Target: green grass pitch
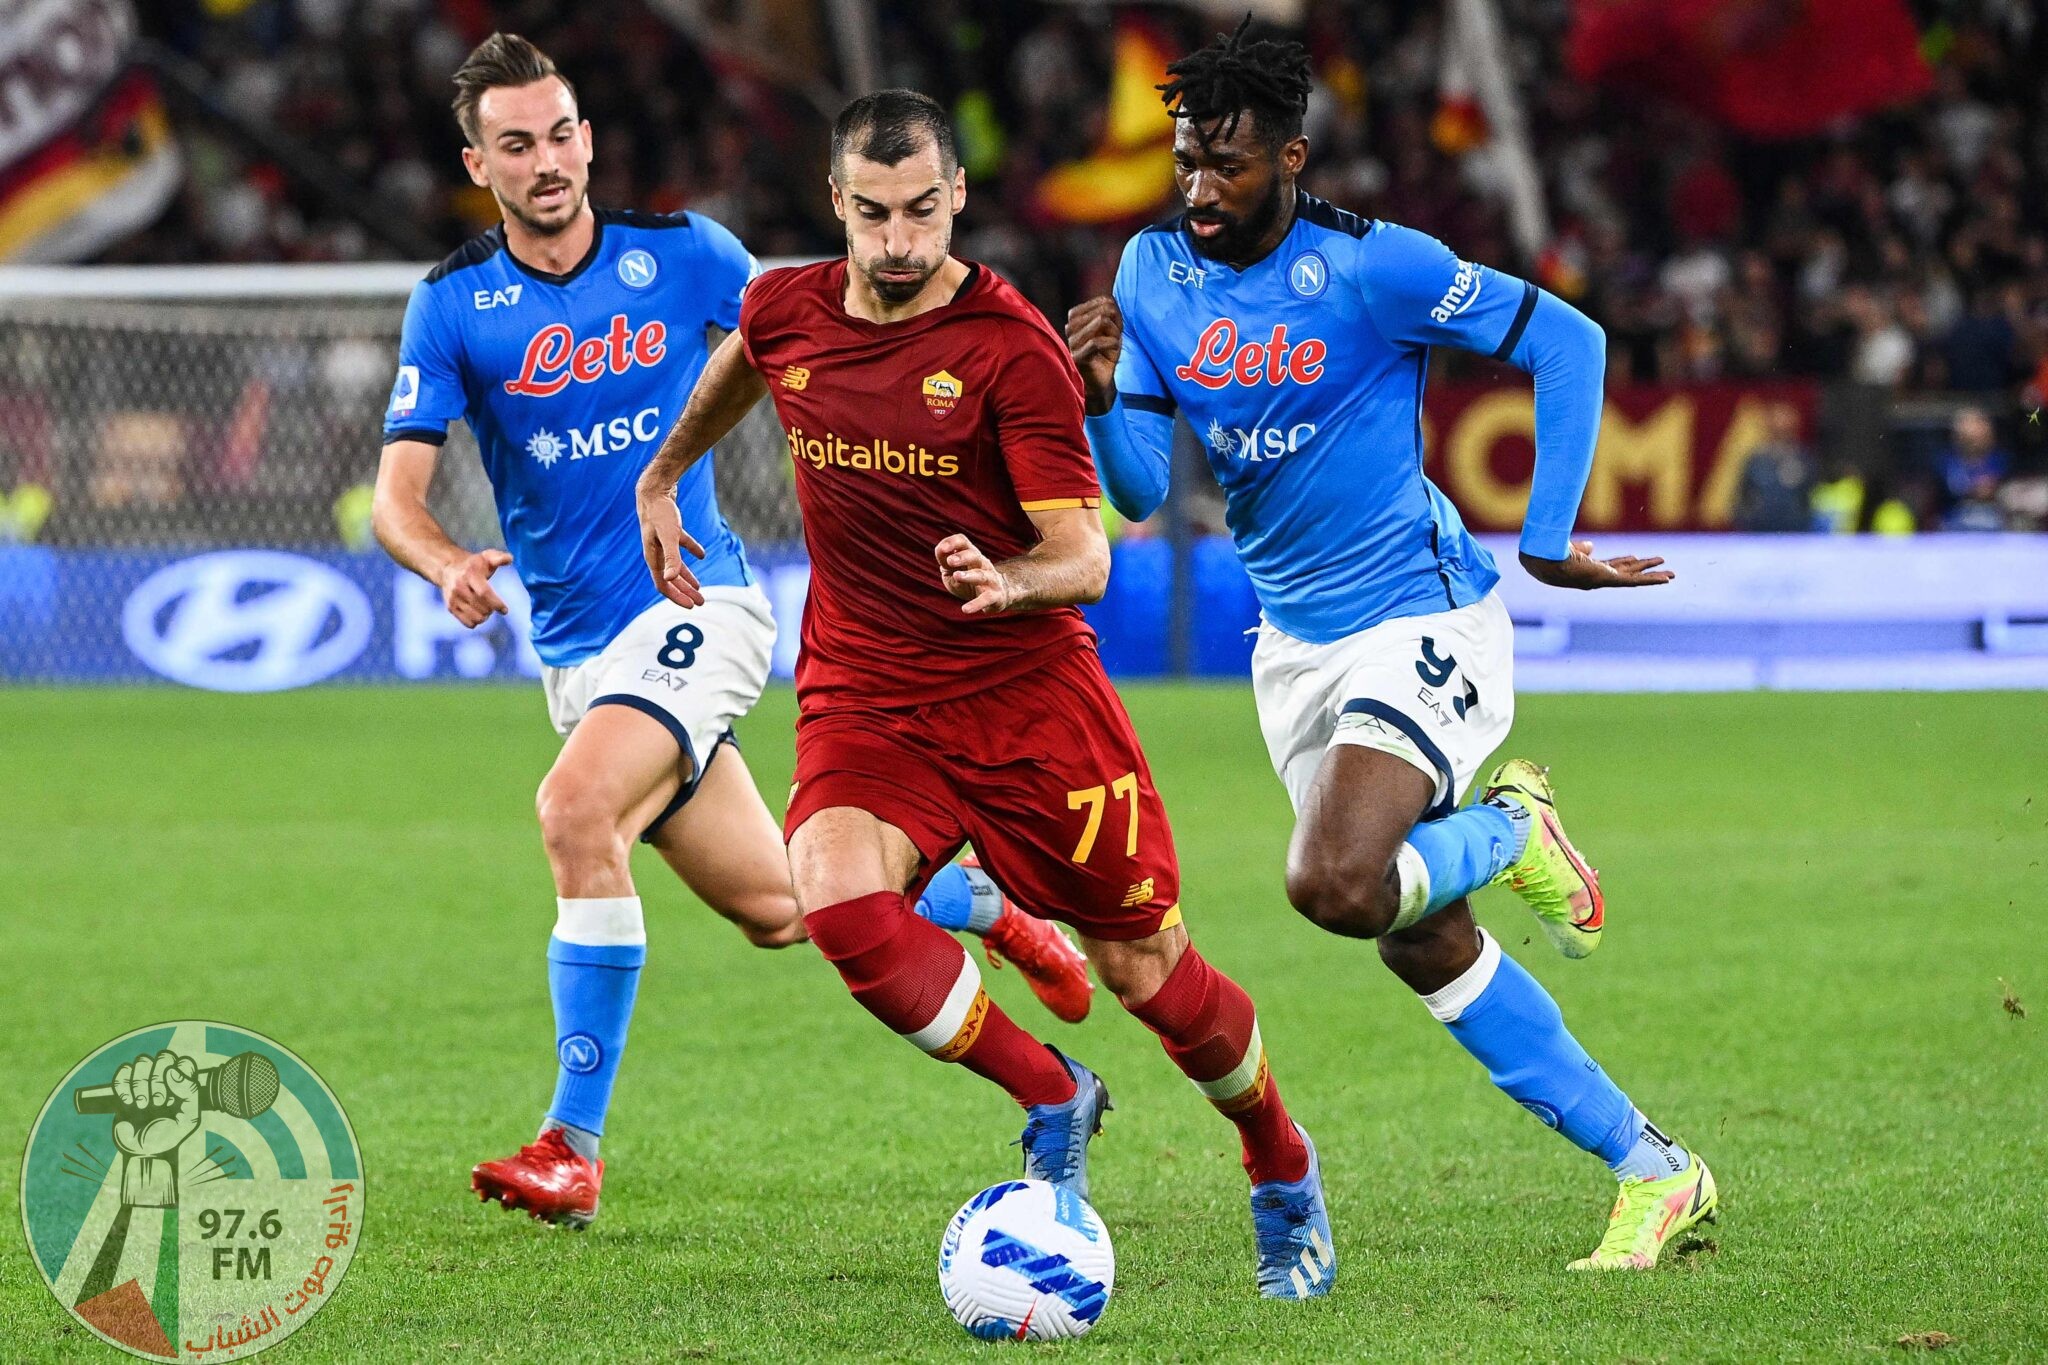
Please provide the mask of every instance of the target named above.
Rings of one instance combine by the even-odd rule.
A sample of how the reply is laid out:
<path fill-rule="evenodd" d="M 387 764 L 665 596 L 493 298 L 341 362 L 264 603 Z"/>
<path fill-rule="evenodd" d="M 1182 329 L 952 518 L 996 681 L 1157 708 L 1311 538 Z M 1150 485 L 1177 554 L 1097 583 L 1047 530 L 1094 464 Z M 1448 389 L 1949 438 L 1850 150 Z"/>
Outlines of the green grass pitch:
<path fill-rule="evenodd" d="M 1510 748 L 1552 764 L 1575 838 L 1606 871 L 1611 926 L 1604 952 L 1582 964 L 1555 958 L 1506 893 L 1484 893 L 1479 913 L 1558 997 L 1579 1036 L 1649 1114 L 1709 1156 L 1725 1206 L 1711 1237 L 1644 1277 L 1568 1278 L 1561 1266 L 1596 1241 L 1613 1187 L 1606 1172 L 1511 1105 L 1361 944 L 1320 935 L 1287 909 L 1280 886 L 1288 817 L 1242 688 L 1137 686 L 1125 690 L 1177 827 L 1194 939 L 1256 998 L 1276 1076 L 1323 1151 L 1343 1265 L 1335 1295 L 1302 1307 L 1254 1298 L 1245 1192 L 1230 1131 L 1113 1003 L 1073 1030 L 1038 1012 L 1012 972 L 989 972 L 990 988 L 1015 1015 L 1107 1074 L 1120 1103 L 1094 1153 L 1094 1188 L 1119 1250 L 1117 1296 L 1090 1339 L 1055 1348 L 1073 1359 L 1160 1360 L 1885 1358 L 1906 1334 L 1946 1332 L 1959 1359 L 2048 1356 L 2048 869 L 2048 702 L 2038 695 L 1527 698 Z M 371 1175 L 367 1238 L 333 1304 L 275 1360 L 941 1359 L 1028 1349 L 971 1343 L 946 1316 L 934 1283 L 937 1239 L 959 1201 L 1016 1168 L 1017 1112 L 972 1076 L 927 1062 L 864 1016 L 812 951 L 753 951 L 641 852 L 652 951 L 609 1135 L 604 1217 L 588 1235 L 553 1233 L 469 1196 L 468 1166 L 530 1136 L 554 1070 L 542 951 L 554 909 L 530 799 L 555 747 L 535 688 L 330 691 L 238 699 L 173 691 L 0 691 L 0 1132 L 17 1152 L 46 1093 L 81 1055 L 123 1030 L 172 1017 L 221 1017 L 276 1037 L 319 1069 L 350 1111 Z M 42 1288 L 21 1240 L 13 1178 L 0 1183 L 0 1359 L 106 1359 Z M 748 756 L 773 804 L 787 786 L 791 697 L 777 691 L 743 727 Z"/>

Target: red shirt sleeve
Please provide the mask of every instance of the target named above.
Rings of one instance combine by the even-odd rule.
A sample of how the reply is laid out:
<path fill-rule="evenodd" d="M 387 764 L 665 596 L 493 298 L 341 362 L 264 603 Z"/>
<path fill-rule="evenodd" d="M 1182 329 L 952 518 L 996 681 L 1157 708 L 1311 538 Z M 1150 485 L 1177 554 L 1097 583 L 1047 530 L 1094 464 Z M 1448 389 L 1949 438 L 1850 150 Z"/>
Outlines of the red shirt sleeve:
<path fill-rule="evenodd" d="M 791 271 L 788 267 L 765 272 L 750 281 L 742 294 L 737 328 L 749 364 L 758 371 L 763 367 L 755 348 L 755 334 L 764 311 L 785 291 Z"/>
<path fill-rule="evenodd" d="M 1005 328 L 1011 348 L 991 402 L 996 424 L 998 445 L 1022 507 L 1028 512 L 1065 507 L 1100 506 L 1100 488 L 1083 425 L 1083 391 L 1078 372 L 1064 346 L 1046 327 L 1021 319 Z"/>

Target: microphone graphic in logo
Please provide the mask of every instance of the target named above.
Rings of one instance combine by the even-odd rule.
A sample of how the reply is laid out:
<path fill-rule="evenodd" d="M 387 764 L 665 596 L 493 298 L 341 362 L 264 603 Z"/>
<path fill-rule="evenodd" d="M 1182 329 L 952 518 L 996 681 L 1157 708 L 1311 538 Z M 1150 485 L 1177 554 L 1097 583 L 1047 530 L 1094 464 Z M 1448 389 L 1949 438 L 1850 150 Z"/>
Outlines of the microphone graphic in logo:
<path fill-rule="evenodd" d="M 162 1361 L 241 1359 L 294 1334 L 333 1296 L 360 1240 L 366 1193 L 360 1150 L 336 1096 L 305 1062 L 271 1039 L 219 1021 L 185 1020 L 140 1028 L 108 1042 L 80 1061 L 49 1096 L 31 1134 L 22 1180 L 22 1218 L 38 1267 L 57 1300 L 93 1335 L 141 1357 Z"/>
<path fill-rule="evenodd" d="M 276 1065 L 260 1053 L 245 1052 L 233 1056 L 219 1066 L 197 1072 L 197 1101 L 201 1110 L 214 1110 L 245 1121 L 268 1111 L 281 1089 Z M 76 1088 L 73 1093 L 74 1110 L 80 1114 L 116 1113 L 120 1106 L 113 1085 Z"/>

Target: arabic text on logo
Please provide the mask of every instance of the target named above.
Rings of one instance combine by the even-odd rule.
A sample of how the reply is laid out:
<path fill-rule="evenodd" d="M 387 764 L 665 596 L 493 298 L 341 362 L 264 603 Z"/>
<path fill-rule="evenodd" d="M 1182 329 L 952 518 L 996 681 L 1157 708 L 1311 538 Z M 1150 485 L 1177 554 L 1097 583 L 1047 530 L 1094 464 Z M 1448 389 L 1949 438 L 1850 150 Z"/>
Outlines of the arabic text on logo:
<path fill-rule="evenodd" d="M 105 1044 L 75 1066 L 48 1098 L 31 1131 L 21 1182 L 23 1224 L 36 1266 L 60 1305 L 100 1339 L 145 1359 L 180 1361 L 237 1359 L 269 1348 L 304 1326 L 337 1290 L 363 1234 L 366 1183 L 358 1145 L 335 1095 L 301 1059 L 269 1038 L 220 1022 L 186 1020 L 136 1030 Z"/>

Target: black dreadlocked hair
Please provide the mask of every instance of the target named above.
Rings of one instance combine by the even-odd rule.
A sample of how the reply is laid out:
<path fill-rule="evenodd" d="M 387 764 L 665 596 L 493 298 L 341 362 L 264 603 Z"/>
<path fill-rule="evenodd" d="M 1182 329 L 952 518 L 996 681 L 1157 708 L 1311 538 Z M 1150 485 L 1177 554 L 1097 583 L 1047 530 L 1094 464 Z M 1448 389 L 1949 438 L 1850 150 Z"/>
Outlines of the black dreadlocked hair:
<path fill-rule="evenodd" d="M 1190 120 L 1198 125 L 1215 123 L 1202 144 L 1232 138 L 1244 110 L 1254 111 L 1260 136 L 1271 146 L 1278 146 L 1300 135 L 1311 84 L 1307 51 L 1300 43 L 1267 39 L 1245 41 L 1252 17 L 1249 11 L 1234 32 L 1169 64 L 1166 71 L 1172 79 L 1158 88 L 1172 118 Z"/>

